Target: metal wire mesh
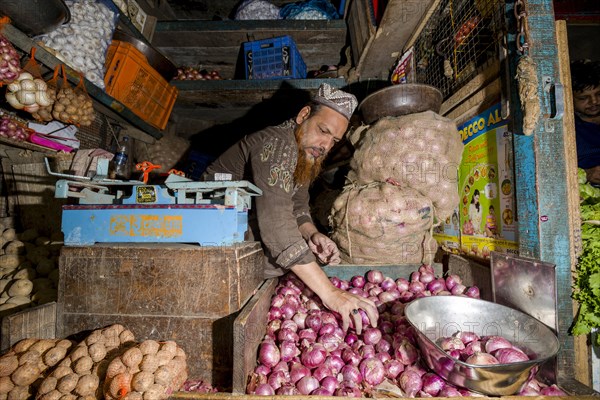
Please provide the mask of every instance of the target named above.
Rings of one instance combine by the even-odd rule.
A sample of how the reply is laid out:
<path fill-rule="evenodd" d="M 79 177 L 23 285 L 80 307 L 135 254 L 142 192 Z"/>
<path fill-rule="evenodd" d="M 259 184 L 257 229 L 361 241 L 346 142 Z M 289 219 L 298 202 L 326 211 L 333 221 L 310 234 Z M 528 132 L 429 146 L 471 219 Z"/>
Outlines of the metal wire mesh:
<path fill-rule="evenodd" d="M 453 94 L 471 79 L 489 63 L 498 59 L 498 49 L 504 29 L 503 15 L 504 5 L 504 0 L 442 0 L 432 15 L 426 28 L 422 31 L 414 45 L 414 50 L 416 66 L 416 81 L 434 86 L 441 90 L 445 98 Z"/>
<path fill-rule="evenodd" d="M 76 136 L 80 141 L 80 149 L 91 149 L 98 148 L 108 150 L 110 149 L 112 138 L 111 128 L 116 133 L 118 133 L 118 127 L 117 122 L 98 112 L 96 112 L 96 117 L 90 126 L 79 126 Z"/>

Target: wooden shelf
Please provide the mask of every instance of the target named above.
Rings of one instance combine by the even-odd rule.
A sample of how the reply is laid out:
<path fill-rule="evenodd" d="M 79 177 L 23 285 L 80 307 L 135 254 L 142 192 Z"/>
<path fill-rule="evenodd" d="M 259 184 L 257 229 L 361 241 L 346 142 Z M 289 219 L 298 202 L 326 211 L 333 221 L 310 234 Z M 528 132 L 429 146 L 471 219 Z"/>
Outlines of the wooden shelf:
<path fill-rule="evenodd" d="M 223 21 L 181 20 L 157 22 L 152 44 L 175 63 L 179 66 L 194 66 L 199 65 L 206 69 L 218 71 L 222 77 L 228 79 L 236 77 L 236 67 L 239 68 L 241 45 L 245 42 L 287 35 L 292 36 L 309 71 L 318 69 L 323 65 L 340 65 L 342 50 L 346 44 L 347 27 L 345 20 L 278 20 L 256 21 Z"/>
<path fill-rule="evenodd" d="M 84 84 L 88 93 L 94 101 L 95 107 L 104 113 L 106 113 L 118 120 L 127 123 L 140 130 L 157 139 L 161 138 L 163 135 L 161 131 L 144 121 L 124 105 L 120 102 L 105 93 L 105 91 L 84 78 Z M 44 48 L 36 43 L 30 38 L 12 25 L 5 25 L 0 32 L 15 46 L 28 54 L 32 47 L 36 47 L 36 59 L 45 66 L 52 70 L 58 65 L 64 64 Z M 67 74 L 70 82 L 76 86 L 80 80 L 79 74 L 67 66 L 66 67 Z"/>

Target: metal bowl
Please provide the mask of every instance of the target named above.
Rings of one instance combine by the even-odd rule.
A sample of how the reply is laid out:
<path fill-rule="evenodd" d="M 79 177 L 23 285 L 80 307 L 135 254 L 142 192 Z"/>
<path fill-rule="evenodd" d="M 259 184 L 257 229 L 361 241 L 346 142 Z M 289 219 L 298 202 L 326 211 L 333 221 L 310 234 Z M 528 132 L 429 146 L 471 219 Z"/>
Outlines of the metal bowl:
<path fill-rule="evenodd" d="M 16 28 L 28 35 L 35 36 L 50 32 L 61 25 L 70 21 L 71 15 L 69 9 L 63 0 L 30 0 L 26 1 L 20 0 L 0 0 L 0 14 L 9 17 Z"/>
<path fill-rule="evenodd" d="M 359 108 L 364 120 L 367 124 L 370 124 L 385 116 L 393 117 L 430 110 L 439 113 L 443 99 L 442 93 L 436 88 L 430 85 L 418 84 L 399 84 L 379 90 L 369 95 L 360 103 Z"/>
<path fill-rule="evenodd" d="M 433 296 L 413 300 L 405 309 L 405 315 L 417 333 L 417 341 L 427 365 L 445 380 L 455 385 L 488 395 L 499 396 L 511 395 L 517 393 L 528 378 L 532 369 L 555 356 L 559 349 L 559 342 L 552 330 L 535 318 L 514 309 L 483 300 L 454 296 Z M 502 336 L 525 351 L 531 360 L 517 363 L 489 365 L 475 365 L 466 363 L 447 354 L 436 342 L 441 337 L 447 337 L 458 331 L 474 332 L 480 336 L 493 335 Z"/>
<path fill-rule="evenodd" d="M 115 30 L 113 37 L 113 40 L 122 41 L 132 44 L 137 49 L 146 57 L 149 64 L 168 82 L 177 75 L 177 68 L 173 62 L 172 62 L 165 56 L 157 50 L 144 42 L 120 30 Z"/>

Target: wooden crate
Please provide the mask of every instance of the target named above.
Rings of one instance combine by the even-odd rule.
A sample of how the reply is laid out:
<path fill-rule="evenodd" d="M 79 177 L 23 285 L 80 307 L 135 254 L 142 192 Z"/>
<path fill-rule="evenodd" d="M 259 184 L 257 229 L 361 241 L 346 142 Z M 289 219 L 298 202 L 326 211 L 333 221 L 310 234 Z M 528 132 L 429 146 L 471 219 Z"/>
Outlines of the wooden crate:
<path fill-rule="evenodd" d="M 204 247 L 182 244 L 101 244 L 83 247 L 63 247 L 59 261 L 58 315 L 59 335 L 63 337 L 86 330 L 94 329 L 114 323 L 121 323 L 134 333 L 138 341 L 147 339 L 174 340 L 187 352 L 190 378 L 201 379 L 220 387 L 230 387 L 233 364 L 233 324 L 238 312 L 263 280 L 263 252 L 258 242 L 246 242 L 227 247 Z"/>
<path fill-rule="evenodd" d="M 28 308 L 2 318 L 1 328 L 0 351 L 2 353 L 6 352 L 10 347 L 19 341 L 26 338 L 30 338 L 51 339 L 56 338 L 56 320 L 57 302 L 53 302 L 30 308 Z"/>
<path fill-rule="evenodd" d="M 237 394 L 245 393 L 247 378 L 256 365 L 257 353 L 258 348 L 264 336 L 270 302 L 278 282 L 276 277 L 265 282 L 240 313 L 234 324 L 233 333 L 234 340 L 233 347 L 234 360 L 233 369 L 233 380 L 232 393 Z M 377 269 L 383 272 L 385 276 L 393 277 L 395 279 L 402 277 L 409 278 L 411 272 L 416 271 L 420 265 L 387 265 L 369 266 L 347 265 L 338 265 L 336 266 L 327 266 L 323 268 L 327 276 L 336 276 L 342 279 L 348 279 L 356 275 L 363 275 L 371 269 Z M 434 264 L 436 276 L 442 274 L 442 264 Z"/>

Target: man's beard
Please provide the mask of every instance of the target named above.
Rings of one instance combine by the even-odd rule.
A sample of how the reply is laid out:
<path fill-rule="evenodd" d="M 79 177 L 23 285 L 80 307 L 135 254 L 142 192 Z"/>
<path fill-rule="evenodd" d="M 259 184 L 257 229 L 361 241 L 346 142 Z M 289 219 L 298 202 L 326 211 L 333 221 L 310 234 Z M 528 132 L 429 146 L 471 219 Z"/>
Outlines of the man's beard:
<path fill-rule="evenodd" d="M 298 148 L 298 154 L 296 167 L 294 173 L 294 181 L 296 185 L 309 185 L 314 181 L 321 171 L 324 155 L 321 156 L 315 159 L 308 155 L 305 151 L 302 143 L 302 139 L 304 135 L 303 127 L 304 125 L 304 121 L 302 124 L 298 125 L 295 131 L 295 135 Z"/>

